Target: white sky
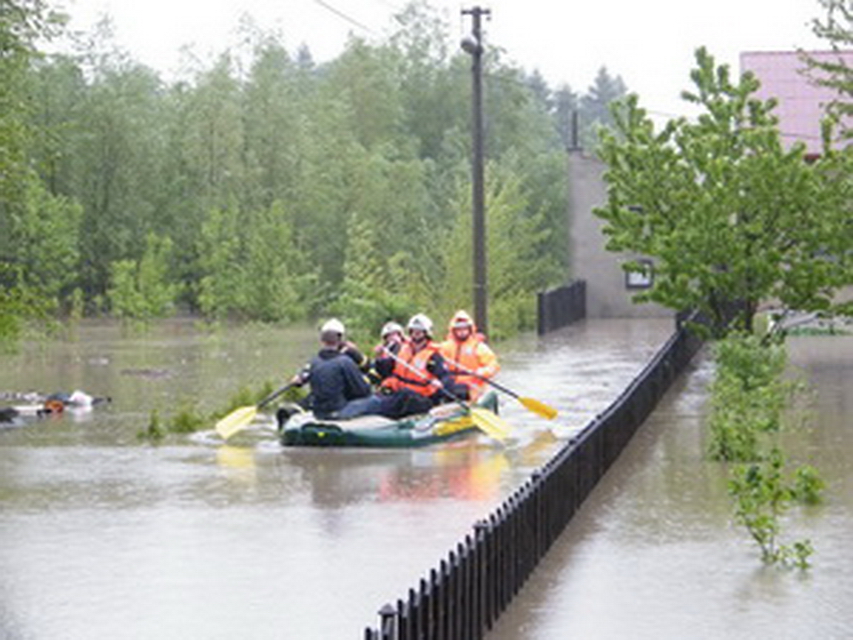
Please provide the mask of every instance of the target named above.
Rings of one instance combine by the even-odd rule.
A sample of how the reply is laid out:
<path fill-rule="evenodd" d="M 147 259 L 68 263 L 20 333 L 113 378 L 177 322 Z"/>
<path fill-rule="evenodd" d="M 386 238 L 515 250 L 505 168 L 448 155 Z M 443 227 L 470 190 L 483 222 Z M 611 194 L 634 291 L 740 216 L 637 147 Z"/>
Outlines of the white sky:
<path fill-rule="evenodd" d="M 706 0 L 700 3 L 683 0 L 487 0 L 464 2 L 457 0 L 429 0 L 431 5 L 445 10 L 455 36 L 461 37 L 470 31 L 470 16 L 461 17 L 461 9 L 479 5 L 492 11 L 488 20 L 483 23 L 486 42 L 503 48 L 510 59 L 529 71 L 538 69 L 553 88 L 566 81 L 576 93 L 586 92 L 601 65 L 624 80 L 629 90 L 639 94 L 642 106 L 661 115 L 689 114 L 688 107 L 678 96 L 682 90 L 692 88 L 689 78 L 696 48 L 704 44 L 720 63 L 726 63 L 739 72 L 739 52 L 829 48 L 811 33 L 811 20 L 824 17 L 818 0 Z M 369 40 L 383 38 L 392 28 L 391 15 L 405 4 L 404 0 L 149 0 L 51 0 L 72 15 L 71 28 L 89 31 L 97 18 L 106 12 L 113 18 L 119 43 L 137 60 L 160 71 L 165 79 L 178 69 L 179 47 L 192 44 L 198 54 L 220 53 L 232 42 L 241 15 L 249 14 L 262 26 L 281 30 L 286 47 L 293 53 L 305 42 L 318 62 L 338 56 L 350 32 Z M 334 9 L 351 18 L 351 22 L 337 15 Z"/>

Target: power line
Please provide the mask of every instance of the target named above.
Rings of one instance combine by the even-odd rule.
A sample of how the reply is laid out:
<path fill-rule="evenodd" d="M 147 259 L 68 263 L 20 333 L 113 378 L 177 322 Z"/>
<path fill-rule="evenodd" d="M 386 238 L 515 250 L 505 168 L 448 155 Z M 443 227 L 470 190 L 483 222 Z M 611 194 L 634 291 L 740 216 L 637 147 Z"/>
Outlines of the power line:
<path fill-rule="evenodd" d="M 351 24 L 372 35 L 378 35 L 372 29 L 345 13 L 341 10 L 322 0 L 313 0 L 319 5 Z"/>

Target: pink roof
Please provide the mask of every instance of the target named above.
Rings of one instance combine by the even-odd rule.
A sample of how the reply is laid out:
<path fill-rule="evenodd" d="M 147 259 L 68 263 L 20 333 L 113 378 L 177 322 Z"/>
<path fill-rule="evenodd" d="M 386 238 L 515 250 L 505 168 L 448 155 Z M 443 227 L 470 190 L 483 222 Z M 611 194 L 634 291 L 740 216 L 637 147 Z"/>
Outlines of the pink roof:
<path fill-rule="evenodd" d="M 740 56 L 741 72 L 752 71 L 761 82 L 761 86 L 755 95 L 761 99 L 776 98 L 779 103 L 774 112 L 779 119 L 783 141 L 788 147 L 796 141 L 805 142 L 808 154 L 821 154 L 820 122 L 825 112 L 825 105 L 839 97 L 838 91 L 816 85 L 806 73 L 807 66 L 797 51 L 773 51 L 769 52 L 743 52 Z M 853 68 L 853 51 L 813 51 L 806 54 L 819 61 L 842 62 Z"/>

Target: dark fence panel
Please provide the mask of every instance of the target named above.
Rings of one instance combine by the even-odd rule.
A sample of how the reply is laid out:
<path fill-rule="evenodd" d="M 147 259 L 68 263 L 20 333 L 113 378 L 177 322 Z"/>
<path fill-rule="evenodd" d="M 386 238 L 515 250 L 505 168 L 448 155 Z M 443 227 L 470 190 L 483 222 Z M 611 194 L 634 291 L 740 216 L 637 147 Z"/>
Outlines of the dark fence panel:
<path fill-rule="evenodd" d="M 591 422 L 484 521 L 474 524 L 474 536 L 468 535 L 438 568 L 430 571 L 428 580 L 422 579 L 418 590 L 410 589 L 408 598 L 398 600 L 396 608 L 389 603 L 381 609 L 379 629 L 365 629 L 365 640 L 480 640 L 506 608 L 597 483 L 619 455 L 674 380 L 684 369 L 703 343 L 679 323 L 677 331 L 610 407 Z"/>
<path fill-rule="evenodd" d="M 582 280 L 576 280 L 568 285 L 537 293 L 537 304 L 538 312 L 537 329 L 539 336 L 548 332 L 568 325 L 586 317 L 586 282 Z"/>

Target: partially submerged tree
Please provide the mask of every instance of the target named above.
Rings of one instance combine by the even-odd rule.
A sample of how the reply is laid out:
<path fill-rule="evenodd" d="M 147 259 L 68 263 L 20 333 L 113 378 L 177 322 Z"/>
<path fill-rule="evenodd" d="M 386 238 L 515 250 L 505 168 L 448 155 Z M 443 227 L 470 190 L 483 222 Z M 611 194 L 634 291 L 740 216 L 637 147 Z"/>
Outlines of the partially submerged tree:
<path fill-rule="evenodd" d="M 790 309 L 809 311 L 851 311 L 835 302 L 836 290 L 853 281 L 853 229 L 850 224 L 851 178 L 848 154 L 826 148 L 824 155 L 812 164 L 805 163 L 805 147 L 797 143 L 787 150 L 782 142 L 774 114 L 775 100 L 761 101 L 752 95 L 760 85 L 750 72 L 734 82 L 726 65 L 718 66 L 703 47 L 696 52 L 697 67 L 691 74 L 696 92 L 683 92 L 684 99 L 705 109 L 695 123 L 683 118 L 669 121 L 659 133 L 634 94 L 614 108 L 614 131 L 603 130 L 601 152 L 607 166 L 608 201 L 593 212 L 604 220 L 609 250 L 650 257 L 654 260 L 654 285 L 636 296 L 635 300 L 656 302 L 676 310 L 697 309 L 711 318 L 719 336 L 733 329 L 750 330 L 760 303 L 772 300 Z M 648 269 L 644 262 L 630 261 L 624 267 L 635 272 Z"/>

